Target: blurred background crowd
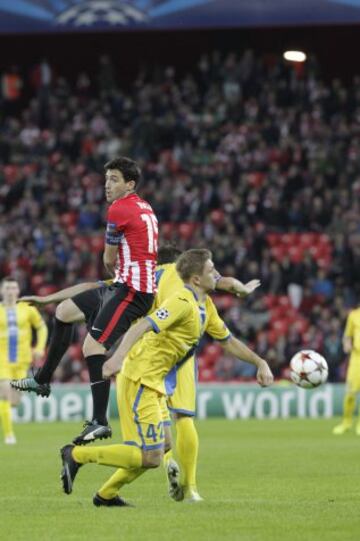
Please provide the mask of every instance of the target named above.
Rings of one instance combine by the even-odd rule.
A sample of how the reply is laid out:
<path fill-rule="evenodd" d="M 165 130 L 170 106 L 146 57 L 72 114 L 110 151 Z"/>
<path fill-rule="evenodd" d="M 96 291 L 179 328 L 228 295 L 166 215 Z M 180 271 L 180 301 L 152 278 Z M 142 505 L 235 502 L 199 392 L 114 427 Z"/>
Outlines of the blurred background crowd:
<path fill-rule="evenodd" d="M 324 81 L 315 57 L 297 68 L 275 55 L 258 56 L 251 50 L 223 54 L 216 50 L 197 59 L 191 72 L 178 74 L 173 66 L 150 71 L 141 70 L 130 85 L 123 86 L 109 56 L 101 55 L 96 76 L 81 71 L 75 79 L 67 78 L 44 59 L 28 74 L 15 65 L 1 73 L 0 174 L 0 276 L 11 274 L 19 280 L 23 293 L 45 294 L 80 281 L 96 280 L 105 276 L 101 262 L 105 215 L 103 164 L 118 154 L 138 160 L 144 171 L 140 194 L 151 202 L 159 220 L 161 240 L 174 242 L 181 248 L 206 246 L 212 250 L 217 269 L 224 275 L 232 275 L 244 282 L 259 277 L 262 287 L 244 301 L 218 293 L 214 300 L 230 328 L 268 360 L 277 378 L 285 378 L 290 357 L 301 348 L 315 349 L 326 357 L 330 368 L 330 382 L 343 380 L 346 360 L 340 343 L 347 311 L 358 302 L 357 277 L 360 272 L 359 196 L 360 192 L 360 76 L 345 86 L 341 80 Z M 205 340 L 199 354 L 200 381 L 253 379 L 254 369 L 222 354 L 220 347 Z M 82 381 L 86 376 L 80 346 L 85 329 L 79 328 L 75 341 L 56 376 L 61 381 Z M 49 324 L 54 309 L 46 309 Z"/>

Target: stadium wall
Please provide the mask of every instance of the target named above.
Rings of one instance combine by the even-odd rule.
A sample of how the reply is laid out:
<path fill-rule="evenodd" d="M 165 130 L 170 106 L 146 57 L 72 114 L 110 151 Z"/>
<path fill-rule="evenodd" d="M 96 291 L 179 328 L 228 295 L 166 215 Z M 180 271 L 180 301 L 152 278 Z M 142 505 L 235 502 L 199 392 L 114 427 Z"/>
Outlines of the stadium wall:
<path fill-rule="evenodd" d="M 205 419 L 211 417 L 224 417 L 228 419 L 246 419 L 250 418 L 265 419 L 287 418 L 292 417 L 307 418 L 330 417 L 341 414 L 343 396 L 345 388 L 343 384 L 325 385 L 317 389 L 309 390 L 301 389 L 286 383 L 279 383 L 270 388 L 262 389 L 254 384 L 199 384 L 198 393 L 197 413 L 199 419 Z M 53 386 L 53 391 L 50 397 L 46 399 L 29 395 L 24 395 L 20 405 L 14 416 L 16 422 L 29 422 L 80 421 L 86 418 L 91 418 L 92 410 L 91 394 L 88 386 L 84 384 L 63 384 Z M 116 418 L 117 414 L 114 386 L 111 390 L 110 407 L 110 417 Z"/>

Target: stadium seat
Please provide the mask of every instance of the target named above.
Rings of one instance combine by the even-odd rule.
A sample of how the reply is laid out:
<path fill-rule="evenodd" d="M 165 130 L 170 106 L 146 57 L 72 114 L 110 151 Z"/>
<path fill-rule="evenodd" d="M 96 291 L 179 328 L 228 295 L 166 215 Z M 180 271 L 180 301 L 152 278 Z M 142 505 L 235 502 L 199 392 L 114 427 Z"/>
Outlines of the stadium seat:
<path fill-rule="evenodd" d="M 174 231 L 174 223 L 170 222 L 165 222 L 160 225 L 160 233 L 162 237 L 166 240 L 169 240 L 171 237 Z"/>
<path fill-rule="evenodd" d="M 197 226 L 197 224 L 193 222 L 184 222 L 179 224 L 178 228 L 178 232 L 181 237 L 185 240 L 189 240 L 193 235 Z"/>
<path fill-rule="evenodd" d="M 236 301 L 235 297 L 229 294 L 224 294 L 226 295 L 217 295 L 214 297 L 214 301 L 216 306 L 219 310 L 228 310 L 233 307 Z"/>
<path fill-rule="evenodd" d="M 30 281 L 31 287 L 33 290 L 37 290 L 44 282 L 44 276 L 41 274 L 35 274 L 31 277 Z"/>
<path fill-rule="evenodd" d="M 103 235 L 92 235 L 90 238 L 90 248 L 93 253 L 102 253 L 104 250 L 104 239 Z"/>

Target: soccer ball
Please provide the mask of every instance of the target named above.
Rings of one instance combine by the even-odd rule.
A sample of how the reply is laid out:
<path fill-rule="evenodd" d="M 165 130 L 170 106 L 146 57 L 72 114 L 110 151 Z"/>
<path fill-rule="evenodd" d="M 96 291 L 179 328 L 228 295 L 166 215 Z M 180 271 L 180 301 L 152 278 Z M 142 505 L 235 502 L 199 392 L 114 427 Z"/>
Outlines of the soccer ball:
<path fill-rule="evenodd" d="M 326 382 L 328 375 L 328 366 L 326 360 L 318 353 L 312 350 L 302 350 L 295 354 L 290 361 L 290 376 L 293 382 L 299 387 L 307 389 L 314 388 Z"/>

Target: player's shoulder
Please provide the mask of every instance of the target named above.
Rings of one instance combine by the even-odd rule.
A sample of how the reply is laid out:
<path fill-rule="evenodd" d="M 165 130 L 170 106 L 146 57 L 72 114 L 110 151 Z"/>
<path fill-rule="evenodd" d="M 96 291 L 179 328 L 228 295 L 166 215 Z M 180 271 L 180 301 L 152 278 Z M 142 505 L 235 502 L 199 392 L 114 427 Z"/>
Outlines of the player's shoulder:
<path fill-rule="evenodd" d="M 134 193 L 123 199 L 124 203 L 130 206 L 136 207 L 142 210 L 143 211 L 153 211 L 152 207 L 151 207 L 150 203 L 143 199 L 136 193 Z"/>
<path fill-rule="evenodd" d="M 17 303 L 17 307 L 19 311 L 25 313 L 29 315 L 32 313 L 38 313 L 37 307 L 33 306 L 27 302 L 23 302 L 21 301 Z"/>
<path fill-rule="evenodd" d="M 358 307 L 350 311 L 349 316 L 350 317 L 356 319 L 360 319 L 360 307 Z"/>
<path fill-rule="evenodd" d="M 176 264 L 174 263 L 164 263 L 166 264 L 161 264 L 156 266 L 156 271 L 159 272 L 166 273 L 167 275 L 177 273 L 176 268 Z"/>
<path fill-rule="evenodd" d="M 181 286 L 181 287 L 168 296 L 165 302 L 171 303 L 173 304 L 177 304 L 180 306 L 187 305 L 191 310 L 191 305 L 193 304 L 193 300 L 192 295 L 184 286 Z"/>

